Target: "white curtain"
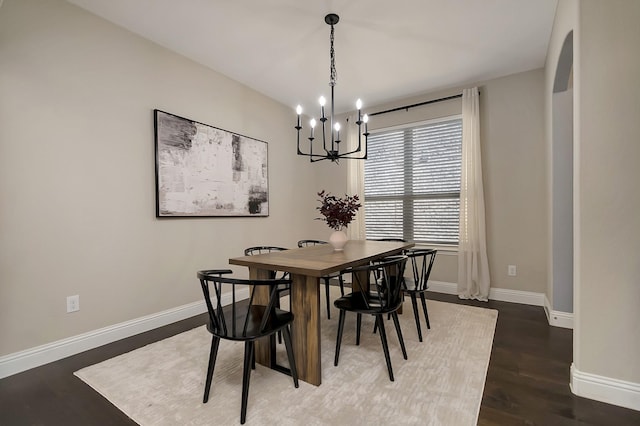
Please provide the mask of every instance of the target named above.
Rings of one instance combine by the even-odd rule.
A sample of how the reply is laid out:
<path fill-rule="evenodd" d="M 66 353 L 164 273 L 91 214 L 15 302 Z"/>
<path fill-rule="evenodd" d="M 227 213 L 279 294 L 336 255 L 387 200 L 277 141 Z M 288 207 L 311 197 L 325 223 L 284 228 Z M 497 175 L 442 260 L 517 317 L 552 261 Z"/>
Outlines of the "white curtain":
<path fill-rule="evenodd" d="M 458 294 L 461 299 L 474 299 L 488 302 L 490 279 L 486 247 L 485 214 L 482 176 L 479 123 L 479 93 L 477 87 L 469 89 L 463 89 L 462 106 L 462 118 L 463 122 L 462 141 L 462 161 L 460 203 L 460 213 L 458 259 Z"/>
<path fill-rule="evenodd" d="M 365 160 L 342 160 L 347 162 L 347 194 L 352 195 L 358 195 L 362 205 L 351 224 L 347 228 L 347 235 L 349 239 L 366 239 L 365 217 L 364 208 L 364 164 Z M 347 149 L 351 151 L 357 148 L 358 140 L 358 136 L 357 125 L 349 125 Z M 349 122 L 353 123 L 354 117 L 349 117 Z"/>

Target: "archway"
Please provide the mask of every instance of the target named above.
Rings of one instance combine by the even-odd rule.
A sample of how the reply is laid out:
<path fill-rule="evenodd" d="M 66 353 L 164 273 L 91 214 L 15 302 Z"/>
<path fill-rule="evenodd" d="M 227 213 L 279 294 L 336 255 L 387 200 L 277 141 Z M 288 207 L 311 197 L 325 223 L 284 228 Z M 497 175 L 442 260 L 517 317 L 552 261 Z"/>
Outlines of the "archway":
<path fill-rule="evenodd" d="M 552 99 L 552 210 L 552 254 L 551 258 L 552 282 L 551 306 L 553 311 L 568 313 L 573 313 L 573 211 L 573 53 L 573 30 L 565 38 L 557 64 Z"/>

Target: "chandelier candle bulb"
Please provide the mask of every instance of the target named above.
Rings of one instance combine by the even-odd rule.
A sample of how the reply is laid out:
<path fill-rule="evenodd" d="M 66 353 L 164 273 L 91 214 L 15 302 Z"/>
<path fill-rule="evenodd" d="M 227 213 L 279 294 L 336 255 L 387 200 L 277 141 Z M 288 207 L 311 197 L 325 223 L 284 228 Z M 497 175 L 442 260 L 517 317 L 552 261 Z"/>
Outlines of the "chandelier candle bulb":
<path fill-rule="evenodd" d="M 336 138 L 336 142 L 340 142 L 340 123 L 335 123 L 335 125 L 334 127 L 337 134 Z"/>
<path fill-rule="evenodd" d="M 366 113 L 363 118 L 364 126 L 364 134 L 367 135 L 368 133 L 368 116 Z"/>
<path fill-rule="evenodd" d="M 319 99 L 319 103 L 321 107 L 321 118 L 325 118 L 325 114 L 324 107 L 326 103 L 326 99 L 322 95 Z"/>
<path fill-rule="evenodd" d="M 297 116 L 297 127 L 300 127 L 300 123 L 302 111 L 302 108 L 299 104 L 296 108 Z"/>
<path fill-rule="evenodd" d="M 310 121 L 310 129 L 311 127 L 310 134 L 310 138 L 313 139 L 314 135 L 314 129 L 316 124 L 316 120 L 312 118 Z"/>

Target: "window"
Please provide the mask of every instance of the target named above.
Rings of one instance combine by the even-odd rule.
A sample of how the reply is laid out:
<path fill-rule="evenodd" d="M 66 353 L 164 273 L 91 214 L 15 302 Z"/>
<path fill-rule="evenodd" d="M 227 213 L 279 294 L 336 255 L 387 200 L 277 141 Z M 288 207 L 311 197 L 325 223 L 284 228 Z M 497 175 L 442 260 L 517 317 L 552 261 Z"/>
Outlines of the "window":
<path fill-rule="evenodd" d="M 457 245 L 459 230 L 459 207 L 461 164 L 462 120 L 459 116 L 426 122 L 372 132 L 368 139 L 368 158 L 365 162 L 365 218 L 367 239 L 402 238 L 420 243 L 444 245 Z"/>

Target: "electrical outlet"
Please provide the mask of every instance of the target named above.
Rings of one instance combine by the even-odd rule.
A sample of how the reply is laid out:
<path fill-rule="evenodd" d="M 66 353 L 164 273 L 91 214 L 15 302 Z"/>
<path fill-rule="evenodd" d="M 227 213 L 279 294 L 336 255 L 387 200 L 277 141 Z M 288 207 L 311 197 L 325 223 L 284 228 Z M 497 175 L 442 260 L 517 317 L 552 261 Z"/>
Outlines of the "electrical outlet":
<path fill-rule="evenodd" d="M 69 313 L 79 311 L 80 307 L 79 306 L 79 295 L 74 295 L 72 296 L 68 296 L 67 299 L 67 313 Z"/>
<path fill-rule="evenodd" d="M 508 276 L 516 276 L 517 274 L 516 265 L 508 265 Z"/>

